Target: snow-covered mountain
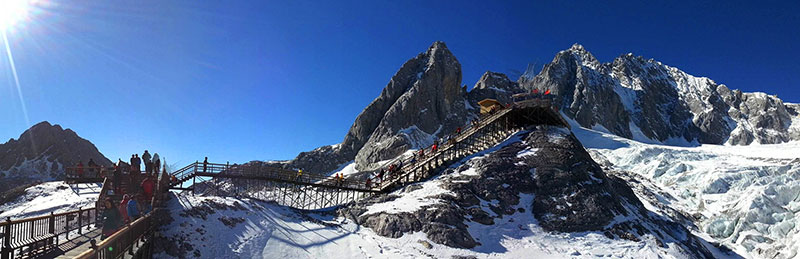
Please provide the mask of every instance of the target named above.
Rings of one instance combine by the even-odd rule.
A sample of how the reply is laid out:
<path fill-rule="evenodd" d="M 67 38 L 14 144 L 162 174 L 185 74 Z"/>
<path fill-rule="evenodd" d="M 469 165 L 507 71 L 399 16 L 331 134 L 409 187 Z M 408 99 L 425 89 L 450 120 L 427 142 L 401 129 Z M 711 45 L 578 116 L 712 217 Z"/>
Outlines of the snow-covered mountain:
<path fill-rule="evenodd" d="M 581 45 L 575 44 L 569 49 L 559 52 L 551 62 L 536 76 L 524 75 L 518 81 L 524 89 L 550 90 L 556 95 L 565 114 L 587 128 L 603 128 L 616 135 L 641 141 L 683 145 L 710 144 L 721 144 L 744 145 L 754 143 L 771 144 L 800 139 L 800 105 L 784 103 L 777 96 L 760 93 L 744 93 L 738 90 L 731 90 L 726 86 L 704 77 L 696 77 L 652 59 L 646 59 L 631 54 L 621 55 L 609 63 L 601 63 Z"/>
<path fill-rule="evenodd" d="M 537 127 L 513 135 L 497 146 L 464 159 L 430 180 L 344 207 L 335 212 L 301 212 L 266 202 L 243 199 L 208 196 L 202 197 L 176 193 L 168 204 L 171 220 L 161 229 L 162 237 L 159 258 L 186 257 L 265 258 L 283 257 L 316 258 L 334 254 L 338 257 L 357 258 L 405 258 L 409 257 L 460 258 L 588 258 L 605 257 L 630 258 L 738 258 L 736 254 L 726 252 L 709 242 L 710 238 L 679 212 L 660 208 L 661 204 L 644 196 L 648 193 L 631 189 L 619 173 L 595 163 L 570 131 L 560 127 Z M 610 147 L 619 138 L 613 135 L 589 135 L 582 133 L 579 138 L 590 140 L 596 146 Z"/>
<path fill-rule="evenodd" d="M 627 180 L 641 198 L 651 205 L 651 210 L 666 214 L 672 213 L 676 217 L 684 216 L 697 227 L 692 230 L 699 235 L 732 248 L 741 255 L 752 258 L 795 258 L 800 255 L 800 184 L 800 142 L 764 145 L 735 146 L 704 145 L 697 147 L 678 147 L 643 143 L 619 137 L 609 133 L 580 128 L 576 128 L 575 133 L 596 160 L 610 168 L 623 172 L 622 178 Z"/>
<path fill-rule="evenodd" d="M 59 125 L 52 125 L 48 122 L 44 121 L 33 126 L 21 134 L 18 139 L 11 139 L 7 142 L 0 145 L 0 193 L 13 187 L 39 181 L 47 181 L 63 179 L 65 168 L 76 164 L 81 160 L 85 165 L 91 157 L 99 165 L 107 166 L 111 165 L 111 161 L 101 154 L 91 142 L 82 138 L 70 129 L 64 129 Z"/>

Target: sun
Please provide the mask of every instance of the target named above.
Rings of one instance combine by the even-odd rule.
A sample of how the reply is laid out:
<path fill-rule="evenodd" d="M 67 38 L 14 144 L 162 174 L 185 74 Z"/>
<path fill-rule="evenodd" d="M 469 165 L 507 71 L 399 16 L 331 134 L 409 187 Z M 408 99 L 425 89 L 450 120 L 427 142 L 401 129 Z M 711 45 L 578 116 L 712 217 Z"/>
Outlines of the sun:
<path fill-rule="evenodd" d="M 24 20 L 27 19 L 31 3 L 30 0 L 0 0 L 0 31 L 5 31 L 11 27 Z"/>

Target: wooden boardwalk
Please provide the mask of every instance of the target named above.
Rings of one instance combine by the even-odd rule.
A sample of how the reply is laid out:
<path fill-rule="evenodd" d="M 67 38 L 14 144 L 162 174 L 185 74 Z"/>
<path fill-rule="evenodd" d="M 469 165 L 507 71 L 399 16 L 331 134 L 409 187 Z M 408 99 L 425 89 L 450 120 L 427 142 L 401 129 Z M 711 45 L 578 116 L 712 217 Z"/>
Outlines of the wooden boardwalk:
<path fill-rule="evenodd" d="M 327 209 L 349 203 L 379 193 L 388 192 L 400 187 L 429 178 L 448 166 L 468 156 L 495 146 L 515 132 L 528 126 L 545 124 L 569 127 L 548 98 L 519 101 L 513 105 L 484 116 L 474 124 L 467 126 L 458 134 L 451 136 L 452 141 L 443 142 L 434 153 L 428 147 L 426 157 L 400 157 L 388 163 L 397 165 L 397 169 L 370 180 L 338 179 L 331 176 L 254 164 L 236 165 L 196 162 L 171 173 L 171 185 L 173 189 L 193 191 L 201 187 L 207 193 L 217 195 L 247 197 L 277 202 L 282 205 L 305 210 Z"/>

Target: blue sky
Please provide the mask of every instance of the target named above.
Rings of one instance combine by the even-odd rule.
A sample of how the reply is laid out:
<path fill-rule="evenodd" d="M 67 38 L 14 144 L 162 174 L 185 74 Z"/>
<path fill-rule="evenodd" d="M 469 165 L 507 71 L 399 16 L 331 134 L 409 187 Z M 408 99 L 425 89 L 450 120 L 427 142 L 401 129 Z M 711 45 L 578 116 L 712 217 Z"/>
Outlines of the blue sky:
<path fill-rule="evenodd" d="M 45 120 L 70 128 L 94 143 L 109 159 L 126 158 L 145 149 L 158 152 L 170 163 L 186 164 L 207 156 L 213 161 L 243 162 L 253 160 L 290 159 L 302 151 L 341 141 L 358 113 L 377 96 L 403 62 L 425 50 L 435 40 L 444 40 L 463 66 L 463 83 L 471 87 L 486 70 L 515 74 L 531 63 L 548 63 L 558 51 L 580 42 L 603 63 L 627 52 L 658 60 L 697 76 L 705 76 L 736 89 L 768 92 L 790 102 L 799 102 L 800 52 L 797 47 L 800 38 L 800 5 L 797 1 L 754 3 L 661 2 L 643 3 L 564 1 L 541 2 L 447 1 L 376 1 L 354 2 L 324 1 L 160 1 L 140 0 L 100 1 L 40 0 L 38 11 L 8 30 L 8 38 L 19 76 L 22 101 L 16 88 L 5 50 L 0 57 L 0 138 L 15 138 L 33 124 Z"/>

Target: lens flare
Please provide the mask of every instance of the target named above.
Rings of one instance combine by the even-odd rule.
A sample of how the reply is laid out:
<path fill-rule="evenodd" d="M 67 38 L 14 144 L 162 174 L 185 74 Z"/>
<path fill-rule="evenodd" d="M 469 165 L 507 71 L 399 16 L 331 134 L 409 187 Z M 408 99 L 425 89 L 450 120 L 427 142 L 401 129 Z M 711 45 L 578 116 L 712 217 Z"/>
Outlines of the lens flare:
<path fill-rule="evenodd" d="M 29 8 L 32 3 L 30 0 L 0 0 L 0 30 L 4 31 L 13 26 L 19 22 L 27 19 L 29 12 Z"/>

